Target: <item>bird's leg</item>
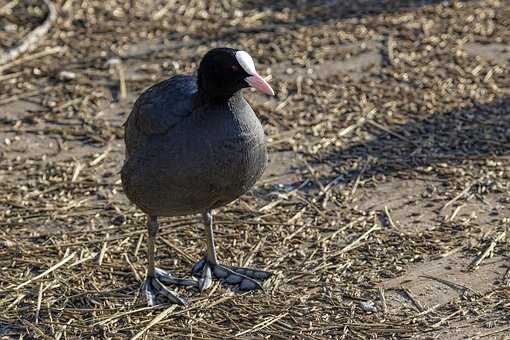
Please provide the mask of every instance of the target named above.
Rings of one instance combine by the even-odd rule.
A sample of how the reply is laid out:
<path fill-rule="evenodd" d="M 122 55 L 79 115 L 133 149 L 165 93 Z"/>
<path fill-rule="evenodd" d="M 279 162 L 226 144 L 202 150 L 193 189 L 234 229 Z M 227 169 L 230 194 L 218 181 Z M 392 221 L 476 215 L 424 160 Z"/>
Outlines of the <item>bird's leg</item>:
<path fill-rule="evenodd" d="M 248 268 L 225 266 L 218 263 L 215 249 L 213 229 L 213 215 L 211 210 L 203 214 L 207 245 L 207 251 L 205 256 L 192 267 L 192 274 L 199 277 L 199 282 L 198 286 L 201 291 L 211 287 L 213 277 L 229 284 L 238 284 L 241 290 L 254 290 L 262 287 L 259 282 L 264 280 L 270 277 L 272 273 Z"/>
<path fill-rule="evenodd" d="M 212 276 L 211 267 L 216 266 L 217 264 L 217 259 L 214 240 L 213 228 L 213 218 L 212 211 L 209 211 L 203 214 L 207 246 L 207 250 L 206 254 L 205 259 L 202 264 L 201 273 L 198 286 L 200 291 L 202 291 L 208 288 L 212 285 Z"/>
<path fill-rule="evenodd" d="M 212 211 L 207 211 L 203 216 L 204 220 L 206 237 L 207 243 L 207 255 L 206 253 L 207 262 L 213 265 L 217 265 L 217 259 L 214 239 L 213 224 L 213 216 Z"/>
<path fill-rule="evenodd" d="M 157 221 L 157 217 L 153 216 L 148 216 L 147 224 L 148 232 L 148 266 L 147 277 L 143 286 L 143 290 L 148 300 L 148 304 L 151 306 L 157 304 L 157 299 L 158 295 L 164 295 L 173 303 L 184 305 L 186 301 L 170 290 L 163 284 L 191 285 L 196 286 L 196 280 L 175 278 L 170 274 L 160 269 L 155 267 L 154 263 L 155 253 L 155 240 L 159 227 Z"/>
<path fill-rule="evenodd" d="M 157 217 L 149 216 L 147 217 L 148 239 L 148 276 L 153 278 L 155 270 L 154 260 L 155 256 L 155 241 L 159 227 L 157 220 Z"/>

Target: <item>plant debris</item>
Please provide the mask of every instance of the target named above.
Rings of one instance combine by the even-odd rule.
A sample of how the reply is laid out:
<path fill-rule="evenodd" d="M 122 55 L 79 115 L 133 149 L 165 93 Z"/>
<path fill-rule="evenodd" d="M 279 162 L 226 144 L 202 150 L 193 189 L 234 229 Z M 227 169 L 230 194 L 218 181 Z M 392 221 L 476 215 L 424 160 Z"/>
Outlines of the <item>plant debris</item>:
<path fill-rule="evenodd" d="M 510 7 L 507 1 L 492 0 L 456 1 L 267 1 L 263 0 L 185 1 L 55 0 L 56 17 L 45 0 L 0 0 L 0 56 L 29 40 L 31 32 L 51 21 L 35 45 L 0 63 L 0 338 L 196 338 L 259 337 L 289 339 L 439 337 L 451 334 L 468 337 L 510 335 L 510 230 Z M 246 95 L 265 126 L 272 159 L 264 177 L 248 195 L 218 211 L 215 231 L 222 262 L 233 265 L 248 265 L 275 272 L 262 291 L 243 294 L 217 283 L 203 294 L 192 288 L 175 288 L 190 303 L 184 307 L 164 304 L 149 308 L 139 292 L 145 273 L 146 230 L 143 214 L 124 198 L 118 173 L 123 161 L 123 124 L 134 100 L 146 87 L 175 73 L 193 73 L 202 55 L 210 48 L 225 45 L 248 50 L 258 63 L 262 75 L 271 75 L 277 98 L 266 98 L 246 90 Z M 206 245 L 198 216 L 163 219 L 157 242 L 158 266 L 180 276 L 188 276 L 192 263 L 202 256 Z"/>

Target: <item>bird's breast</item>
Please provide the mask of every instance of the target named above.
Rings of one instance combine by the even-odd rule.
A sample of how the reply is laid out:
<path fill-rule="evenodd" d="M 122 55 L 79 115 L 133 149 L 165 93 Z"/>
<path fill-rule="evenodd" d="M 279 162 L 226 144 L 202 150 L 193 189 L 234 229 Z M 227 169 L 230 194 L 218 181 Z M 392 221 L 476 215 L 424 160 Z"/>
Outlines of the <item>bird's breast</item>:
<path fill-rule="evenodd" d="M 144 145 L 131 156 L 123 170 L 123 181 L 128 197 L 146 212 L 158 216 L 173 216 L 201 212 L 224 205 L 236 199 L 250 189 L 261 176 L 267 164 L 267 153 L 263 128 L 251 109 L 235 115 L 230 112 L 216 112 L 183 120 L 174 130 L 166 134 L 151 136 Z"/>
<path fill-rule="evenodd" d="M 263 137 L 252 134 L 244 134 L 210 144 L 210 162 L 211 166 L 210 173 L 213 174 L 211 184 L 215 186 L 220 190 L 233 191 L 248 189 L 244 187 L 250 187 L 260 176 L 264 170 L 267 162 L 267 157 L 266 146 Z"/>

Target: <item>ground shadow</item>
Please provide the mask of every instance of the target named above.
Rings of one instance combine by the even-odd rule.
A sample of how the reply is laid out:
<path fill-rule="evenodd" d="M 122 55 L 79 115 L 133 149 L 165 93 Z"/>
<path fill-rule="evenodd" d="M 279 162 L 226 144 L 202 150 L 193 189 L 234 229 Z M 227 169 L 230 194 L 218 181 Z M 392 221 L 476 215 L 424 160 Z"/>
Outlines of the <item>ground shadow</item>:
<path fill-rule="evenodd" d="M 453 1 L 429 0 L 364 0 L 352 1 L 330 0 L 294 0 L 280 1 L 258 0 L 241 1 L 238 8 L 242 11 L 255 12 L 255 16 L 263 15 L 266 10 L 273 14 L 277 12 L 288 12 L 290 16 L 282 15 L 288 19 L 280 19 L 276 16 L 267 16 L 270 20 L 262 20 L 256 24 L 244 26 L 237 25 L 224 27 L 217 32 L 181 33 L 175 32 L 168 35 L 167 39 L 173 43 L 160 43 L 150 46 L 140 46 L 118 56 L 122 58 L 138 58 L 164 50 L 197 47 L 221 41 L 235 41 L 239 39 L 241 34 L 255 34 L 311 26 L 318 26 L 325 23 L 339 21 L 344 19 L 370 17 L 382 14 L 389 14 L 399 12 L 406 12 L 416 10 L 424 6 L 442 3 L 448 4 Z"/>
<path fill-rule="evenodd" d="M 301 25 L 311 25 L 320 23 L 325 21 L 338 20 L 391 13 L 403 11 L 415 10 L 421 6 L 443 3 L 451 3 L 451 1 L 429 0 L 361 0 L 357 1 L 323 0 L 313 0 L 309 1 L 297 0 L 276 1 L 264 0 L 251 0 L 243 2 L 242 7 L 245 10 L 257 10 L 259 11 L 270 10 L 274 12 L 290 10 L 298 19 L 292 24 Z"/>
<path fill-rule="evenodd" d="M 341 174 L 340 167 L 350 160 L 371 160 L 363 175 L 365 177 L 381 174 L 390 175 L 411 169 L 440 163 L 448 165 L 460 164 L 468 160 L 475 160 L 486 161 L 486 159 L 510 155 L 510 97 L 502 97 L 488 104 L 481 104 L 475 103 L 469 107 L 448 112 L 436 113 L 425 119 L 419 120 L 406 124 L 389 126 L 381 124 L 367 122 L 362 128 L 367 129 L 375 138 L 365 143 L 359 143 L 343 149 L 335 149 L 316 156 L 317 163 L 325 162 L 334 168 L 338 167 Z M 349 181 L 358 176 L 360 169 L 345 174 L 345 180 Z M 327 176 L 335 177 L 335 173 Z"/>

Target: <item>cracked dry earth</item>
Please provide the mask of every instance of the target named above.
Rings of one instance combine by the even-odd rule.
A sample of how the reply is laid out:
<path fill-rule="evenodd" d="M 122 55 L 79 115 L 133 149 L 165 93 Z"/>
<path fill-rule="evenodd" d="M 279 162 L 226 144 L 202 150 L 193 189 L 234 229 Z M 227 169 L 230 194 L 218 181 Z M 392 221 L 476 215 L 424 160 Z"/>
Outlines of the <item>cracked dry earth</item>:
<path fill-rule="evenodd" d="M 58 19 L 36 49 L 0 67 L 0 338 L 261 338 L 332 338 L 507 339 L 510 335 L 510 10 L 508 1 L 306 1 L 135 1 L 56 1 Z M 276 272 L 263 291 L 243 295 L 217 283 L 205 295 L 186 288 L 175 289 L 190 300 L 187 307 L 164 305 L 149 308 L 138 293 L 146 270 L 144 216 L 124 198 L 118 175 L 123 159 L 122 125 L 136 96 L 152 83 L 178 72 L 192 72 L 201 56 L 210 48 L 223 45 L 244 48 L 253 55 L 262 74 L 272 74 L 276 97 L 270 99 L 247 91 L 246 95 L 266 128 L 271 162 L 263 178 L 251 192 L 218 212 L 217 241 L 222 262 L 234 265 L 248 265 Z M 157 244 L 160 266 L 184 277 L 206 247 L 198 216 L 164 220 Z M 41 0 L 0 1 L 0 47 L 11 48 L 48 15 Z"/>

